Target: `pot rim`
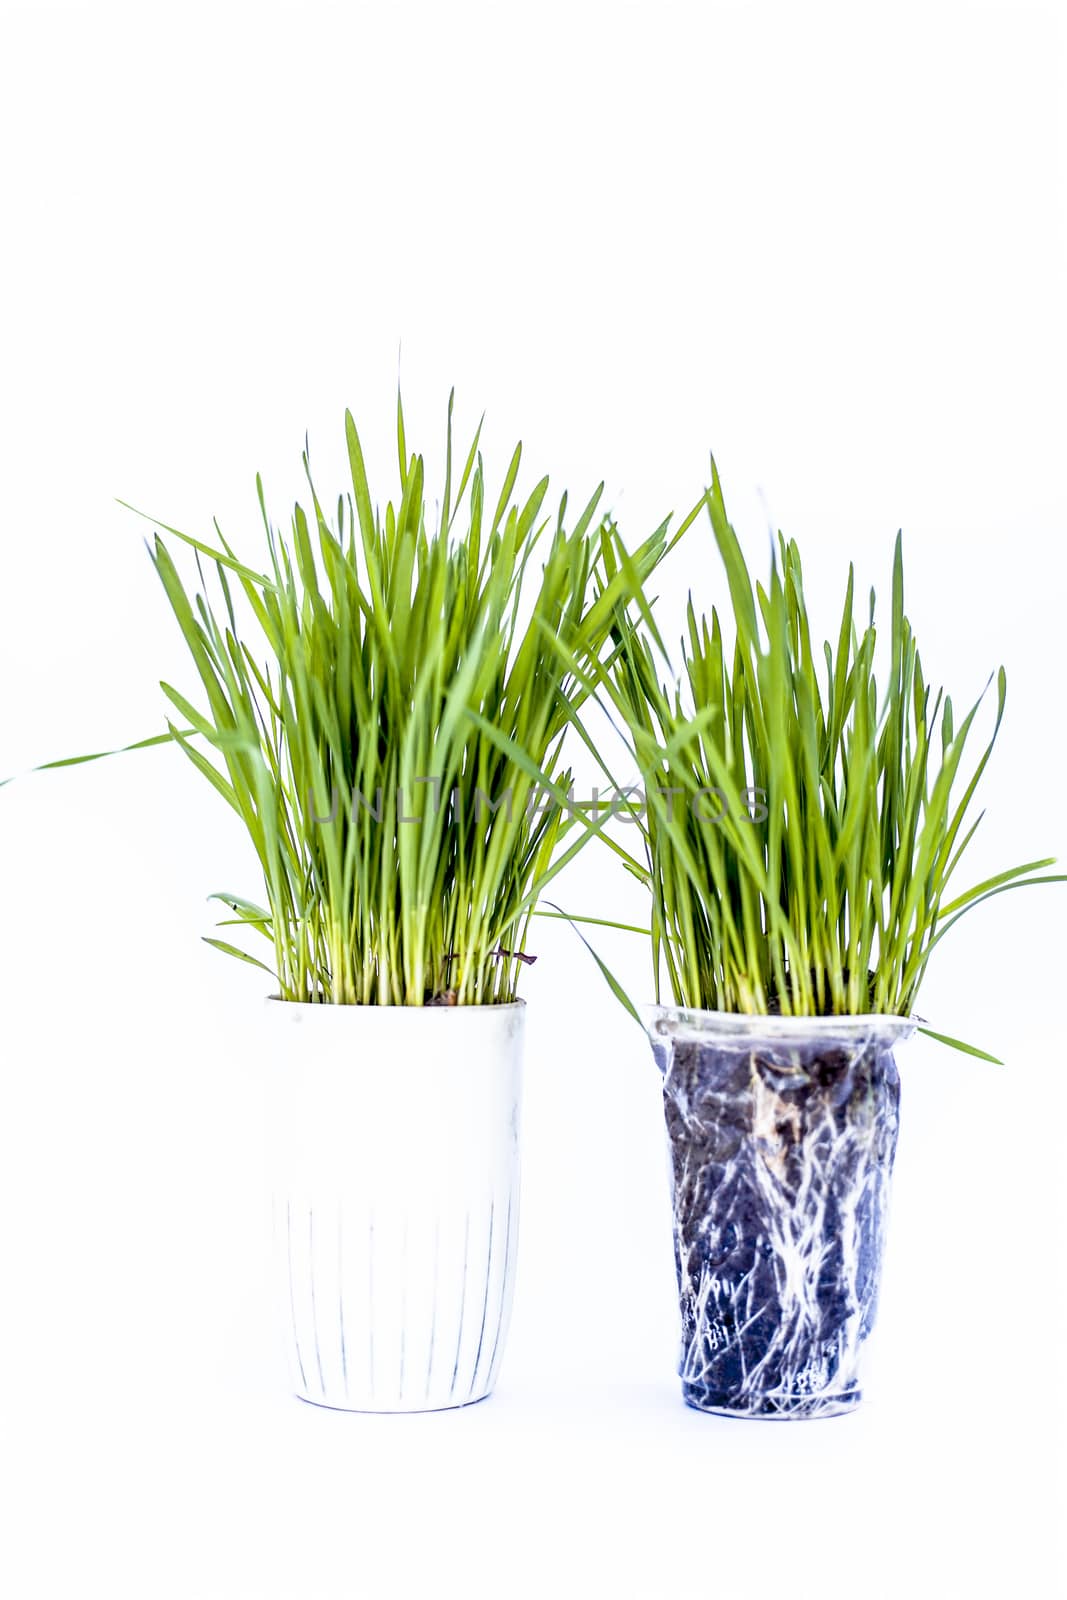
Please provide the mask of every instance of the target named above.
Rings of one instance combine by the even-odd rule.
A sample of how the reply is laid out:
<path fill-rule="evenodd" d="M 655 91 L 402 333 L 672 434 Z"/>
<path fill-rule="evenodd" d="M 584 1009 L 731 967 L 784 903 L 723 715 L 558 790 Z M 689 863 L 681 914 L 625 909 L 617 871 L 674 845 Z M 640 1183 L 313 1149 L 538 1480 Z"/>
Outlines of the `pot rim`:
<path fill-rule="evenodd" d="M 810 1016 L 712 1011 L 677 1005 L 647 1004 L 639 1008 L 647 1032 L 653 1039 L 665 1037 L 720 1038 L 742 1042 L 749 1040 L 801 1041 L 831 1037 L 858 1039 L 878 1036 L 894 1041 L 902 1041 L 911 1036 L 919 1025 L 918 1018 L 888 1013 L 862 1013 Z"/>
<path fill-rule="evenodd" d="M 354 1013 L 362 1016 L 391 1014 L 404 1015 L 502 1015 L 506 1013 L 524 1011 L 528 1002 L 520 997 L 511 1002 L 483 1004 L 451 1005 L 416 1005 L 344 1004 L 331 1002 L 285 1001 L 276 993 L 263 997 L 263 1005 L 280 1013 L 303 1014 L 337 1014 Z"/>

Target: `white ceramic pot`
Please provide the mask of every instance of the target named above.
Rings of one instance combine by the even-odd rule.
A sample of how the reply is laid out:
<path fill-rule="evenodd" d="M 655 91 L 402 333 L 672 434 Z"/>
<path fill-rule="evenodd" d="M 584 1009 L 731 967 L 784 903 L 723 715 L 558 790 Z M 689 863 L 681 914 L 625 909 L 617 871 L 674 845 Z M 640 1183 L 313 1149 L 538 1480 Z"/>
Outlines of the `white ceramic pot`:
<path fill-rule="evenodd" d="M 345 1411 L 415 1412 L 469 1405 L 492 1392 L 503 1353 L 513 1296 L 518 1220 L 521 1062 L 525 1005 L 425 1008 L 297 1004 L 272 1000 L 267 1007 L 273 1137 L 276 1281 L 291 1381 L 298 1397 Z"/>

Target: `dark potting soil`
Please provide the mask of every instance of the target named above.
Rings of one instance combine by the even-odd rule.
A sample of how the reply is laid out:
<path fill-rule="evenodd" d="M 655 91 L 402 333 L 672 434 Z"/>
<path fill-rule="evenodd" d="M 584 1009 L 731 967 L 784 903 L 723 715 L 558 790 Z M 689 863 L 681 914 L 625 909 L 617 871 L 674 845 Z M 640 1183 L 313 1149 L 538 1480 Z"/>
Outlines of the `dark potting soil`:
<path fill-rule="evenodd" d="M 874 1323 L 887 1203 L 898 1128 L 899 1080 L 891 1050 L 881 1043 L 729 1046 L 683 1038 L 655 1043 L 664 1078 L 664 1103 L 671 1150 L 677 1268 L 682 1318 L 681 1374 L 687 1398 L 696 1405 L 759 1415 L 816 1414 L 859 1398 L 854 1374 L 860 1347 Z"/>

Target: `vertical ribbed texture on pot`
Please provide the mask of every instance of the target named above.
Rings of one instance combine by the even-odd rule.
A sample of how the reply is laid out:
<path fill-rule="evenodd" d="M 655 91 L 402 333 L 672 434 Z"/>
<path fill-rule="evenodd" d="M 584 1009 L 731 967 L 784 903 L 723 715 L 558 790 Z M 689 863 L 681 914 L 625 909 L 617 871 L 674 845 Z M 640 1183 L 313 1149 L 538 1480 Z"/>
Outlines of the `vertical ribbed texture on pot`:
<path fill-rule="evenodd" d="M 303 1399 L 344 1410 L 419 1411 L 469 1404 L 491 1393 L 503 1355 L 514 1287 L 519 1203 L 519 1117 L 523 1007 L 401 1008 L 293 1006 L 277 1001 L 267 1009 L 273 1039 L 274 1221 L 277 1299 L 293 1388 Z"/>
<path fill-rule="evenodd" d="M 913 1029 L 908 1020 L 876 1017 L 828 1019 L 744 1018 L 659 1008 L 649 1016 L 649 1033 L 661 1072 L 669 1145 L 682 1337 L 679 1369 L 686 1401 L 700 1409 L 756 1417 L 828 1416 L 852 1408 L 861 1398 L 857 1374 L 861 1348 L 874 1323 L 898 1124 L 899 1084 L 892 1046 Z"/>

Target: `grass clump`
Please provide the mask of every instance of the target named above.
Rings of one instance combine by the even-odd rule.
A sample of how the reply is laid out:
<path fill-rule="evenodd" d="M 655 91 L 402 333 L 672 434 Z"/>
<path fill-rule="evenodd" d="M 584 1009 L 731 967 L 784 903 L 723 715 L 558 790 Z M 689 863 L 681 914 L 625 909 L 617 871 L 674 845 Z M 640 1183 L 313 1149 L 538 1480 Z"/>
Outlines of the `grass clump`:
<path fill-rule="evenodd" d="M 976 724 L 984 696 L 961 717 L 944 691 L 928 685 L 905 609 L 901 537 L 894 553 L 887 670 L 876 669 L 876 596 L 859 620 L 851 566 L 836 637 L 818 646 L 811 637 L 799 548 L 779 535 L 767 585 L 754 582 L 725 509 L 715 465 L 705 503 L 726 577 L 733 621 L 732 640 L 726 638 L 717 610 L 699 621 L 690 596 L 680 681 L 663 683 L 653 648 L 666 655 L 649 606 L 617 628 L 617 652 L 608 668 L 587 659 L 584 683 L 605 693 L 644 778 L 647 810 L 629 809 L 642 828 L 646 860 L 628 859 L 651 889 L 653 960 L 659 1001 L 664 971 L 675 1004 L 750 1015 L 912 1014 L 932 954 L 945 935 L 978 904 L 1007 890 L 1056 879 L 1042 876 L 1052 859 L 1029 861 L 957 890 L 958 868 L 982 818 L 972 816 L 976 790 L 990 758 L 1005 709 L 1006 677 L 1002 667 L 995 676 L 996 711 L 992 733 L 975 752 Z"/>
<path fill-rule="evenodd" d="M 545 886 L 591 835 L 578 810 L 566 807 L 570 775 L 562 759 L 562 739 L 586 692 L 567 669 L 567 658 L 596 662 L 634 592 L 668 548 L 666 523 L 622 563 L 611 522 L 598 516 L 602 485 L 568 529 L 566 494 L 553 517 L 544 513 L 549 481 L 543 478 L 522 503 L 514 497 L 522 450 L 517 445 L 495 498 L 489 498 L 478 430 L 454 478 L 450 398 L 444 483 L 436 516 L 428 506 L 423 458 L 407 449 L 402 407 L 396 412 L 400 495 L 380 512 L 374 507 L 355 421 L 345 414 L 351 486 L 329 518 L 307 472 L 310 504 L 295 506 L 287 538 L 271 526 L 257 479 L 266 537 L 265 571 L 240 563 L 222 535 L 210 546 L 159 523 L 152 558 L 199 675 L 198 704 L 169 684 L 161 686 L 182 723 L 169 722 L 169 735 L 244 824 L 262 869 L 264 904 L 222 892 L 233 924 L 264 940 L 273 954 L 264 961 L 285 1000 L 390 1005 L 503 1003 L 514 1000 L 530 915 Z M 168 546 L 168 535 L 195 550 L 200 584 L 187 589 Z M 212 941 L 228 953 L 255 960 L 225 940 Z"/>

